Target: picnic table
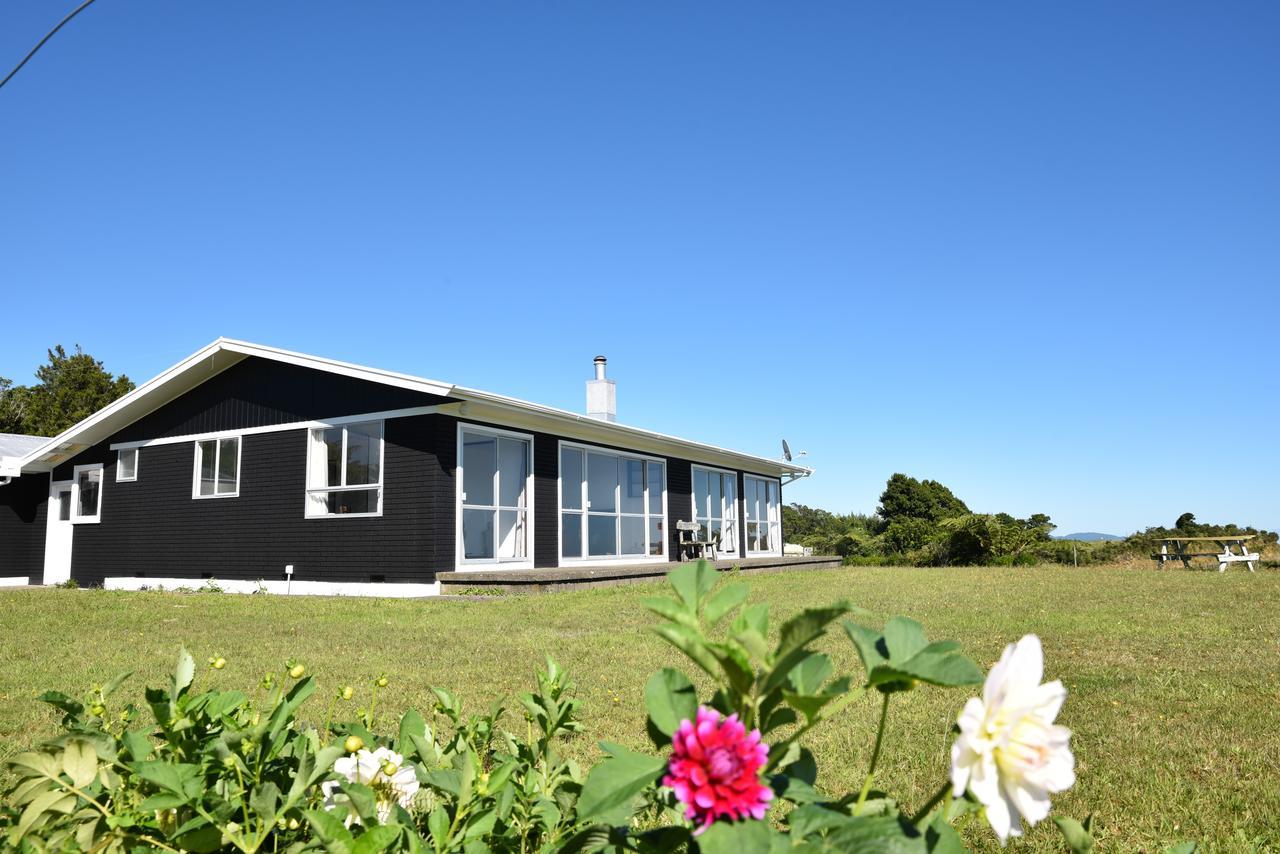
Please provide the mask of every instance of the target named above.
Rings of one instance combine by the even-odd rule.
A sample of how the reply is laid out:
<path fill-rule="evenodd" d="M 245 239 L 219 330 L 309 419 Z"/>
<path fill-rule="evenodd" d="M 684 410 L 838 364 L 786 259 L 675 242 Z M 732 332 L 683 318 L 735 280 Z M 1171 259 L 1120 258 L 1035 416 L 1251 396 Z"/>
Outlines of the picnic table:
<path fill-rule="evenodd" d="M 1249 552 L 1245 544 L 1253 537 L 1249 535 L 1222 535 L 1199 537 L 1172 537 L 1161 540 L 1160 551 L 1152 556 L 1158 563 L 1158 568 L 1164 568 L 1166 562 L 1172 560 L 1180 560 L 1185 568 L 1190 568 L 1190 560 L 1194 558 L 1213 558 L 1217 560 L 1219 572 L 1224 572 L 1230 563 L 1245 563 L 1250 572 L 1254 572 L 1254 563 L 1260 560 L 1260 554 Z M 1195 549 L 1207 549 L 1206 543 L 1215 544 L 1220 551 L 1195 551 Z"/>

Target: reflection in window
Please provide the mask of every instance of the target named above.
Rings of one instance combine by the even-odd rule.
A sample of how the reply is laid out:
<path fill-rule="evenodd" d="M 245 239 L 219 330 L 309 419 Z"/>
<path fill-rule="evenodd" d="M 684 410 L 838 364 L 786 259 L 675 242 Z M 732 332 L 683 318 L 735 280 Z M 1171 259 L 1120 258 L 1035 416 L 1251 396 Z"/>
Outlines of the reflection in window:
<path fill-rule="evenodd" d="M 203 440 L 196 443 L 196 463 L 197 481 L 195 493 L 197 497 L 232 497 L 238 494 L 238 473 L 240 450 L 240 436 L 218 439 Z"/>
<path fill-rule="evenodd" d="M 778 481 L 746 476 L 745 481 L 745 509 L 747 553 L 777 554 L 781 551 L 780 506 L 780 487 Z"/>
<path fill-rule="evenodd" d="M 598 559 L 660 557 L 666 554 L 664 531 L 665 463 L 612 452 L 562 444 L 560 455 L 561 557 L 572 559 Z"/>
<path fill-rule="evenodd" d="M 381 513 L 383 440 L 383 421 L 373 421 L 313 429 L 310 433 L 309 463 L 308 467 L 306 513 L 313 517 L 355 515 L 376 515 Z"/>
<path fill-rule="evenodd" d="M 463 560 L 474 562 L 525 562 L 530 557 L 529 500 L 529 482 L 531 474 L 531 440 L 525 437 L 507 435 L 468 426 L 462 432 L 460 468 L 462 481 L 461 510 Z"/>
<path fill-rule="evenodd" d="M 75 494 L 72 521 L 98 521 L 100 517 L 101 503 L 101 492 L 103 469 L 102 464 L 91 464 L 91 465 L 75 467 L 73 484 Z"/>

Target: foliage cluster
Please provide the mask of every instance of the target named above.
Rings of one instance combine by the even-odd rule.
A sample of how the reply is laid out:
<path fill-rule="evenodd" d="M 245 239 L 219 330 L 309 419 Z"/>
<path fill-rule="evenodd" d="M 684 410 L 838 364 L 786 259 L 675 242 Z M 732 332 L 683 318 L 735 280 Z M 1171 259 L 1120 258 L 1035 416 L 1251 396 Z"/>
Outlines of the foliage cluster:
<path fill-rule="evenodd" d="M 134 384 L 126 375 L 114 376 L 105 370 L 101 361 L 95 359 L 76 345 L 74 353 L 68 355 L 60 343 L 48 351 L 48 363 L 37 368 L 35 372 L 37 383 L 30 386 L 14 385 L 11 380 L 0 377 L 0 432 L 53 437 L 134 389 Z"/>

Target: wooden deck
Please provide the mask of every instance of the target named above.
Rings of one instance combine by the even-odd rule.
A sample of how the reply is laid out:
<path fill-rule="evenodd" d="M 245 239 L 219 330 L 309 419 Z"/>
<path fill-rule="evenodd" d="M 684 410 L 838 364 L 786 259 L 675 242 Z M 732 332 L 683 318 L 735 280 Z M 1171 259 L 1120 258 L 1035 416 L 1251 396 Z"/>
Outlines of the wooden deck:
<path fill-rule="evenodd" d="M 462 571 L 440 573 L 436 576 L 441 585 L 441 595 L 457 594 L 469 588 L 497 588 L 513 592 L 546 592 L 659 580 L 679 563 L 672 562 L 642 564 L 604 564 L 542 569 Z M 803 571 L 839 567 L 842 560 L 837 556 L 786 556 L 713 561 L 713 565 L 719 570 L 729 570 L 736 566 L 745 572 Z"/>

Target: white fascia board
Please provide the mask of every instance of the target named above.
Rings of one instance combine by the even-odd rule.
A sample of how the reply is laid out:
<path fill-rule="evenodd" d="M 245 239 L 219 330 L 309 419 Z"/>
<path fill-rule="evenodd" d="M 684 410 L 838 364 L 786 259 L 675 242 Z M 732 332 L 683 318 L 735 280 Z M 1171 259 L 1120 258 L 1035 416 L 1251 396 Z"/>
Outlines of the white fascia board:
<path fill-rule="evenodd" d="M 811 475 L 813 470 L 777 460 L 752 455 L 634 427 L 604 421 L 580 414 L 463 387 L 455 387 L 452 396 L 465 402 L 461 417 L 493 422 L 556 433 L 568 438 L 688 459 L 696 463 L 707 463 L 766 475 L 804 477 Z"/>

